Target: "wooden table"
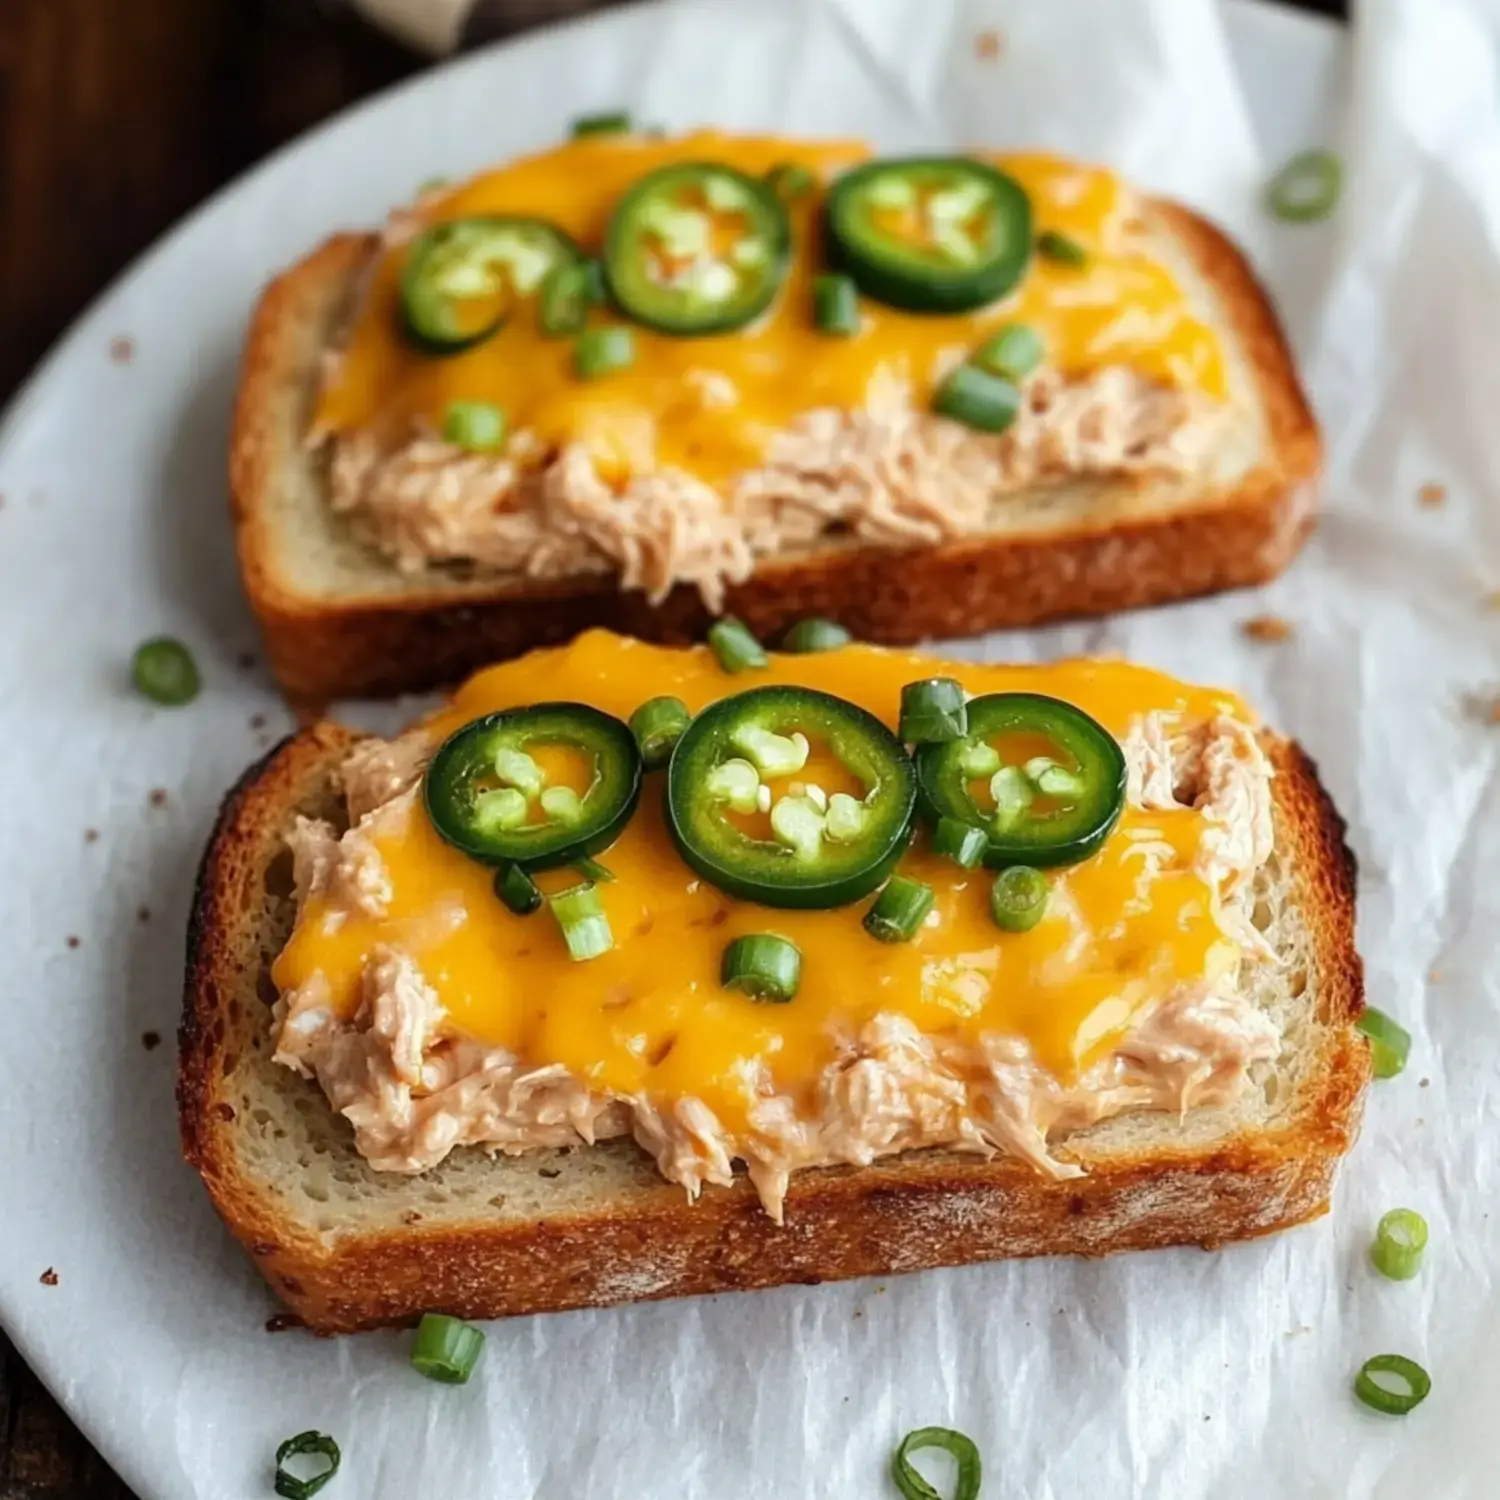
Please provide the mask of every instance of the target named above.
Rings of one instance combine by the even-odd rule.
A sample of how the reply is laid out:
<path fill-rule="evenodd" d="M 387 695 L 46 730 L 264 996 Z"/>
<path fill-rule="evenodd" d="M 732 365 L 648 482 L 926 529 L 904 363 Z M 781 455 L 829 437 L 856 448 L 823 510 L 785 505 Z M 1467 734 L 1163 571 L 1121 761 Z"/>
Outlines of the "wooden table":
<path fill-rule="evenodd" d="M 87 302 L 163 230 L 244 167 L 329 114 L 417 69 L 420 61 L 328 5 L 308 0 L 0 0 L 0 405 Z M 72 1427 L 0 1334 L 0 1500 L 131 1500 L 129 1493 Z M 1341 11 L 1343 0 L 1304 0 L 1313 9 Z"/>

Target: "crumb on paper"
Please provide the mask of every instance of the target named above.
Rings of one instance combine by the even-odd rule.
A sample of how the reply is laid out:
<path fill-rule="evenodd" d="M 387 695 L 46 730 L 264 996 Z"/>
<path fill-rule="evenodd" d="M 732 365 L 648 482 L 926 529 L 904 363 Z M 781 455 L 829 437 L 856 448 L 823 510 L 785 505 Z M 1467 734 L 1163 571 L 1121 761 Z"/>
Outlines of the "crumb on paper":
<path fill-rule="evenodd" d="M 1294 632 L 1294 624 L 1282 617 L 1268 614 L 1249 618 L 1241 623 L 1241 630 L 1246 637 L 1260 643 L 1278 643 L 1287 640 Z"/>
<path fill-rule="evenodd" d="M 41 1274 L 39 1280 L 42 1285 L 49 1287 L 56 1287 L 59 1283 L 59 1277 L 54 1267 L 48 1267 Z"/>
<path fill-rule="evenodd" d="M 1482 607 L 1488 612 L 1500 612 L 1500 589 L 1490 589 L 1485 592 L 1482 598 Z"/>
<path fill-rule="evenodd" d="M 993 61 L 998 59 L 1003 51 L 1003 37 L 998 30 L 991 28 L 977 32 L 974 41 L 974 51 L 977 58 L 984 61 Z"/>
<path fill-rule="evenodd" d="M 1500 725 L 1500 693 L 1485 691 L 1468 694 L 1464 701 L 1464 711 L 1471 718 L 1485 725 Z"/>
<path fill-rule="evenodd" d="M 255 655 L 251 652 L 246 651 L 239 654 L 237 658 L 237 664 L 241 670 L 249 671 L 254 669 L 257 664 Z"/>
<path fill-rule="evenodd" d="M 133 360 L 136 350 L 135 340 L 131 336 L 121 334 L 114 337 L 109 344 L 109 356 L 112 361 L 118 364 L 128 364 Z"/>
<path fill-rule="evenodd" d="M 1429 1088 L 1431 1080 L 1427 1077 L 1424 1077 L 1419 1080 L 1419 1088 Z"/>
<path fill-rule="evenodd" d="M 149 923 L 152 914 L 150 908 L 145 905 L 141 905 L 137 911 L 137 921 L 142 924 Z"/>
<path fill-rule="evenodd" d="M 265 1332 L 274 1333 L 306 1327 L 305 1321 L 297 1314 L 285 1311 L 274 1314 L 265 1321 Z"/>
<path fill-rule="evenodd" d="M 152 789 L 149 794 L 149 804 L 155 808 L 164 807 L 168 801 L 168 794 L 165 788 L 158 787 Z"/>
<path fill-rule="evenodd" d="M 1424 484 L 1419 488 L 1417 497 L 1420 505 L 1425 508 L 1435 508 L 1444 504 L 1447 498 L 1447 488 L 1441 484 L 1434 482 L 1429 482 Z"/>
<path fill-rule="evenodd" d="M 1428 971 L 1427 979 L 1430 984 L 1437 984 L 1442 982 L 1444 975 L 1444 970 L 1440 967 L 1433 967 Z"/>
<path fill-rule="evenodd" d="M 66 939 L 66 944 L 69 949 L 78 949 L 81 943 L 81 939 L 77 935 L 69 934 Z"/>
<path fill-rule="evenodd" d="M 154 1030 L 147 1030 L 142 1033 L 141 1042 L 145 1050 L 150 1051 L 155 1050 L 161 1043 L 162 1039 L 160 1033 Z"/>
<path fill-rule="evenodd" d="M 83 837 L 86 844 L 92 844 L 98 841 L 100 834 L 98 829 L 90 827 L 85 829 Z"/>
<path fill-rule="evenodd" d="M 250 728 L 255 731 L 259 731 L 264 729 L 266 725 L 266 715 L 258 713 L 251 716 L 249 723 Z"/>

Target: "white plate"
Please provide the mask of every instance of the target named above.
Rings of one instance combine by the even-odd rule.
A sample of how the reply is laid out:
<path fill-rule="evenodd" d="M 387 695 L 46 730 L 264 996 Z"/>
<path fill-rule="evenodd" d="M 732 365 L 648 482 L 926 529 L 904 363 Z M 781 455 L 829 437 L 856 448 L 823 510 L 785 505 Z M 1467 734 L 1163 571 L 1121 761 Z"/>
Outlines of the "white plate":
<path fill-rule="evenodd" d="M 879 29 L 837 18 L 855 7 L 763 2 L 734 12 L 698 5 L 677 30 L 677 72 L 661 77 L 655 7 L 635 8 L 478 55 L 426 74 L 306 137 L 215 199 L 153 250 L 82 319 L 13 406 L 0 432 L 0 592 L 8 611 L 0 685 L 1 749 L 9 857 L 0 876 L 0 930 L 8 934 L 0 1079 L 0 1315 L 22 1353 L 142 1500 L 268 1494 L 268 1456 L 281 1436 L 314 1424 L 338 1433 L 347 1459 L 333 1496 L 695 1495 L 726 1455 L 742 1466 L 744 1495 L 824 1493 L 815 1462 L 821 1432 L 870 1457 L 863 1481 L 873 1491 L 892 1435 L 949 1408 L 954 1386 L 1025 1382 L 1031 1358 L 1023 1336 L 976 1356 L 948 1348 L 938 1377 L 863 1367 L 859 1314 L 898 1321 L 915 1354 L 927 1334 L 923 1299 L 994 1284 L 1017 1328 L 1029 1273 L 996 1269 L 919 1277 L 880 1300 L 872 1287 L 826 1288 L 525 1321 L 492 1330 L 484 1378 L 462 1392 L 435 1390 L 409 1374 L 398 1335 L 325 1343 L 260 1331 L 273 1303 L 178 1158 L 171 1082 L 184 930 L 196 861 L 222 791 L 290 721 L 260 670 L 239 664 L 258 644 L 236 578 L 225 510 L 224 456 L 238 345 L 256 286 L 334 226 L 370 223 L 435 170 L 458 173 L 555 137 L 573 113 L 636 94 L 660 117 L 831 131 L 847 126 L 830 99 L 862 87 L 880 139 L 894 145 L 913 133 L 909 95 L 935 77 L 933 57 L 878 55 Z M 1343 50 L 1332 27 L 1235 0 L 1230 31 L 1271 156 L 1316 135 Z M 754 1408 L 770 1385 L 792 1385 L 806 1409 L 780 1451 L 735 1452 L 744 1432 L 730 1409 L 708 1420 L 676 1378 L 668 1390 L 652 1370 L 711 1338 L 743 1348 L 736 1400 Z M 183 713 L 155 711 L 130 695 L 123 667 L 136 640 L 161 631 L 191 642 L 208 683 L 202 699 Z M 1147 1391 L 1171 1405 L 1174 1371 L 1116 1371 L 1146 1385 L 1105 1417 L 1060 1397 L 1058 1452 L 1100 1450 L 1102 1464 L 1154 1419 Z M 783 96 L 736 92 L 733 73 L 715 83 L 711 110 L 691 93 L 693 47 L 712 57 L 728 27 L 786 50 Z M 1036 1323 L 1106 1363 L 1128 1357 L 1130 1343 L 1043 1304 Z M 1192 1283 L 1204 1258 L 1184 1255 L 1090 1269 L 1077 1288 L 1171 1275 Z M 1016 1474 L 1002 1494 L 1048 1495 L 1072 1470 L 1060 1455 L 1057 1473 Z M 1277 1322 L 1245 1333 L 1204 1325 L 1227 1371 L 1240 1338 L 1280 1338 Z M 1216 1423 L 1234 1421 L 1233 1374 L 1217 1390 Z M 842 1378 L 803 1385 L 814 1353 Z M 110 355 L 118 337 L 134 341 L 129 362 Z"/>

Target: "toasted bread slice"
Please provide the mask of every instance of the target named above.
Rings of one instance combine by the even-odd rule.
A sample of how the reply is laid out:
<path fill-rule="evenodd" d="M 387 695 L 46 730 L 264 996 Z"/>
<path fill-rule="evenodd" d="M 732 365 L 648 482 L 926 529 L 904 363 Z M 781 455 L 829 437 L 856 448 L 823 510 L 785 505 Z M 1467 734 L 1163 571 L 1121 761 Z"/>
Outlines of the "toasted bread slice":
<path fill-rule="evenodd" d="M 1088 1175 L 1055 1182 L 1019 1160 L 925 1150 L 884 1159 L 869 1168 L 804 1170 L 793 1177 L 782 1228 L 767 1217 L 747 1179 L 690 1203 L 631 1141 L 493 1159 L 470 1147 L 416 1178 L 372 1172 L 316 1084 L 272 1062 L 269 964 L 290 933 L 294 912 L 286 833 L 296 813 L 343 819 L 334 773 L 355 737 L 322 724 L 281 744 L 228 796 L 202 867 L 190 933 L 178 1090 L 184 1155 L 202 1174 L 216 1207 L 278 1294 L 314 1330 L 332 1333 L 402 1322 L 430 1309 L 479 1318 L 915 1270 L 1007 1257 L 1224 1242 L 1279 1230 L 1324 1212 L 1339 1159 L 1354 1139 L 1369 1071 L 1368 1047 L 1354 1025 L 1362 1006 L 1362 970 L 1354 948 L 1353 871 L 1342 824 L 1297 745 L 1271 737 L 1277 853 L 1258 875 L 1256 920 L 1283 962 L 1259 967 L 1255 1001 L 1275 1013 L 1286 1042 L 1272 1073 L 1232 1109 L 1122 1115 L 1064 1139 Z"/>
<path fill-rule="evenodd" d="M 750 580 L 729 590 L 725 606 L 764 638 L 809 613 L 837 618 L 866 641 L 906 644 L 1180 599 L 1266 580 L 1286 566 L 1309 529 L 1321 459 L 1319 436 L 1273 308 L 1239 251 L 1214 227 L 1183 208 L 1159 202 L 1147 205 L 1154 251 L 1173 269 L 1199 314 L 1218 330 L 1227 355 L 1234 418 L 1209 470 L 1184 477 L 1079 481 L 996 497 L 991 530 L 938 545 L 900 551 L 832 536 L 807 549 L 763 559 Z M 563 640 L 596 624 L 668 644 L 700 639 L 709 619 L 697 590 L 680 585 L 658 606 L 600 573 L 549 581 L 440 566 L 407 575 L 363 544 L 327 502 L 326 460 L 306 439 L 324 352 L 342 323 L 377 241 L 371 236 L 339 235 L 272 283 L 261 299 L 248 339 L 232 440 L 231 484 L 242 574 L 278 680 L 293 698 L 317 704 L 336 696 L 398 693 L 450 683 L 480 665 Z"/>

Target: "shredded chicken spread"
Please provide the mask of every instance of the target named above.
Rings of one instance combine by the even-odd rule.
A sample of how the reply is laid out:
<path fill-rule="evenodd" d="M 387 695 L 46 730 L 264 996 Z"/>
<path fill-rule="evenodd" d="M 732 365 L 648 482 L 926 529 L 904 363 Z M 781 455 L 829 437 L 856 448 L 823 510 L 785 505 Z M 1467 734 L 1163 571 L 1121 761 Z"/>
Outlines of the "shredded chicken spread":
<path fill-rule="evenodd" d="M 1107 475 L 1188 472 L 1200 464 L 1217 431 L 1217 404 L 1199 395 L 1159 385 L 1120 365 L 1069 378 L 1045 367 L 1027 380 L 1020 414 L 1004 435 L 988 435 L 916 408 L 909 385 L 890 376 L 872 380 L 863 410 L 813 409 L 767 442 L 764 463 L 737 476 L 722 492 L 680 468 L 647 468 L 615 487 L 604 480 L 581 442 L 548 453 L 524 430 L 499 454 L 468 454 L 422 427 L 390 436 L 364 428 L 330 437 L 330 502 L 368 542 L 406 573 L 453 560 L 541 579 L 610 572 L 657 603 L 679 582 L 697 587 L 710 609 L 720 610 L 726 587 L 749 578 L 758 558 L 810 546 L 835 530 L 880 547 L 926 546 L 992 528 L 995 504 L 1036 484 Z M 726 394 L 705 378 L 694 386 L 705 405 L 722 404 Z"/>
<path fill-rule="evenodd" d="M 1052 1149 L 1057 1138 L 1127 1110 L 1226 1106 L 1238 1096 L 1252 1065 L 1276 1058 L 1282 1041 L 1273 1019 L 1239 991 L 1236 976 L 1182 983 L 1139 1016 L 1115 1048 L 1070 1084 L 1058 1080 L 1018 1038 L 991 1034 L 976 1044 L 924 1034 L 906 1017 L 883 1013 L 836 1042 L 836 1053 L 802 1106 L 764 1073 L 753 1081 L 748 1133 L 732 1134 L 702 1100 L 598 1093 L 561 1065 L 539 1066 L 454 1032 L 436 993 L 404 948 L 381 944 L 365 960 L 360 1004 L 347 1019 L 336 1015 L 319 972 L 275 1005 L 276 1061 L 316 1080 L 354 1129 L 357 1148 L 377 1171 L 426 1171 L 463 1144 L 511 1154 L 631 1134 L 666 1177 L 696 1196 L 706 1184 L 729 1185 L 741 1160 L 768 1213 L 780 1222 L 791 1172 L 836 1162 L 863 1166 L 889 1154 L 929 1146 L 1015 1155 L 1055 1178 L 1078 1176 L 1083 1168 Z M 1138 720 L 1124 740 L 1130 803 L 1152 811 L 1195 805 L 1207 821 L 1196 870 L 1215 892 L 1220 926 L 1252 955 L 1270 956 L 1249 915 L 1249 883 L 1272 849 L 1271 769 L 1251 729 L 1228 715 L 1183 731 L 1152 713 Z M 411 815 L 428 742 L 420 728 L 392 742 L 368 740 L 351 754 L 342 772 L 352 825 L 342 836 L 327 822 L 299 818 L 290 835 L 299 905 L 315 892 L 326 897 L 324 921 L 344 910 L 380 913 L 391 894 L 374 837 L 398 830 Z M 462 922 L 463 912 L 424 913 L 422 923 Z M 1142 864 L 1171 857 L 1143 843 Z"/>

